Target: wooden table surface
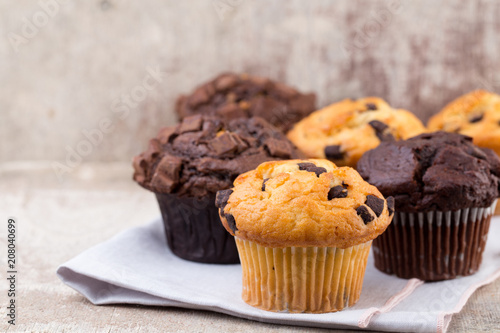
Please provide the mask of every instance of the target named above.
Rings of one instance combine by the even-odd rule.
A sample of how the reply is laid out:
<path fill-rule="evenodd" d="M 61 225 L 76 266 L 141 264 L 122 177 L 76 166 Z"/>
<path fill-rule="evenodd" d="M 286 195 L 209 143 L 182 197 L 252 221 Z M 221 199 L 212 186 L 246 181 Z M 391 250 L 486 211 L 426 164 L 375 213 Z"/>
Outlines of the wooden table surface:
<path fill-rule="evenodd" d="M 319 332 L 328 330 L 265 324 L 211 312 L 170 308 L 134 306 L 94 306 L 81 295 L 65 285 L 56 276 L 55 271 L 58 266 L 90 247 L 97 244 L 130 227 L 140 225 L 160 214 L 153 195 L 135 184 L 131 179 L 131 168 L 129 164 L 85 164 L 65 176 L 65 181 L 61 183 L 56 178 L 49 163 L 16 163 L 12 164 L 0 164 L 0 210 L 2 220 L 12 215 L 18 219 L 18 273 L 17 326 L 8 326 L 4 313 L 1 317 L 0 330 L 11 332 L 250 332 Z M 448 332 L 500 332 L 500 279 L 493 283 L 477 290 L 460 313 L 454 316 Z M 1 291 L 1 308 L 5 309 L 7 302 L 6 292 L 7 282 L 2 278 L 0 283 Z M 0 228 L 0 248 L 6 249 L 6 228 Z M 6 266 L 6 256 L 2 254 L 1 265 Z"/>

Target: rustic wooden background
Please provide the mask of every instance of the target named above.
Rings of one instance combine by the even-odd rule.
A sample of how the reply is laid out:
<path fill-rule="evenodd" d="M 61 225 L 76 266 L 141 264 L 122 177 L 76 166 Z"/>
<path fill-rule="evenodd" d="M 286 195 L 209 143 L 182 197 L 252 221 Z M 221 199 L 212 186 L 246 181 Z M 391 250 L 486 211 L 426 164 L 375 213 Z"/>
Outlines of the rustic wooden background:
<path fill-rule="evenodd" d="M 453 98 L 474 88 L 498 90 L 500 83 L 500 4 L 496 1 L 425 0 L 421 1 L 382 0 L 290 1 L 225 0 L 167 1 L 144 0 L 140 1 L 97 0 L 82 1 L 60 0 L 30 1 L 0 1 L 0 161 L 40 160 L 64 161 L 70 150 L 79 148 L 84 152 L 81 163 L 88 161 L 127 161 L 142 149 L 160 127 L 174 123 L 173 105 L 177 94 L 188 92 L 197 84 L 223 71 L 243 71 L 284 81 L 305 91 L 316 91 L 320 106 L 348 97 L 375 95 L 383 97 L 395 106 L 410 109 L 424 120 Z M 92 148 L 80 143 L 86 139 L 82 131 L 95 130 L 105 117 L 112 128 Z M 154 88 L 141 95 L 142 82 L 151 70 L 159 70 L 163 74 Z M 135 92 L 138 97 L 126 111 L 116 112 L 121 98 Z"/>

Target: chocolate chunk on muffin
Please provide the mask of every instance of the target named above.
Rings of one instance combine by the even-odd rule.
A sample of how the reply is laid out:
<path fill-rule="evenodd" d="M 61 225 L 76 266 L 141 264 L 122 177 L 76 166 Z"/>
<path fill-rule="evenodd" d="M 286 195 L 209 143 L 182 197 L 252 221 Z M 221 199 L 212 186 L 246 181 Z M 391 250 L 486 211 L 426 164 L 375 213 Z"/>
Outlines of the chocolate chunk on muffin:
<path fill-rule="evenodd" d="M 356 100 L 348 99 L 335 103 L 313 113 L 296 124 L 287 135 L 294 144 L 310 158 L 326 158 L 338 165 L 356 167 L 357 162 L 364 152 L 374 148 L 382 142 L 405 139 L 424 132 L 424 127 L 420 120 L 410 112 L 405 110 L 392 108 L 382 99 L 374 97 L 369 97 Z"/>
<path fill-rule="evenodd" d="M 134 158 L 133 165 L 135 170 L 134 178 L 140 185 L 156 194 L 163 217 L 168 244 L 175 255 L 188 260 L 212 263 L 235 263 L 239 261 L 234 241 L 222 228 L 216 207 L 225 204 L 219 200 L 215 203 L 215 195 L 217 191 L 228 189 L 236 177 L 266 161 L 296 158 L 303 156 L 282 133 L 263 119 L 255 117 L 247 119 L 243 118 L 227 121 L 215 117 L 198 115 L 186 118 L 177 126 L 162 129 L 156 138 L 151 139 L 147 150 Z M 231 222 L 231 216 L 226 216 L 227 220 Z"/>
<path fill-rule="evenodd" d="M 196 114 L 207 115 L 215 115 L 228 120 L 243 117 L 250 117 L 254 116 L 263 118 L 281 130 L 287 131 L 297 122 L 315 110 L 315 93 L 304 94 L 289 86 L 263 77 L 251 76 L 246 74 L 224 73 L 214 79 L 199 86 L 189 95 L 179 97 L 176 104 L 176 111 L 180 119 Z"/>
<path fill-rule="evenodd" d="M 363 178 L 376 187 L 386 196 L 393 196 L 395 200 L 386 200 L 389 212 L 395 211 L 393 223 L 388 227 L 387 231 L 374 241 L 374 250 L 375 266 L 381 271 L 404 278 L 417 278 L 429 281 L 446 280 L 475 273 L 479 268 L 486 243 L 491 218 L 499 192 L 500 160 L 492 150 L 475 146 L 471 138 L 455 133 L 436 132 L 422 135 L 403 141 L 381 143 L 378 147 L 365 153 L 358 163 L 358 171 Z M 382 202 L 368 198 L 366 203 L 377 214 L 383 207 Z"/>

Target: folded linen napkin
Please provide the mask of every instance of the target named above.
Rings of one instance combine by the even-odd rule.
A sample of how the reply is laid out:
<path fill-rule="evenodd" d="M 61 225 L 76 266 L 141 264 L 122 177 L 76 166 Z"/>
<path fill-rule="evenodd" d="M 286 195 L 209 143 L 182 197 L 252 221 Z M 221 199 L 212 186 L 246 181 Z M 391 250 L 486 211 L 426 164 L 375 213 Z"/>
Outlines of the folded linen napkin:
<path fill-rule="evenodd" d="M 368 261 L 361 297 L 357 304 L 340 312 L 321 314 L 296 314 L 267 312 L 248 305 L 241 300 L 241 265 L 220 265 L 196 263 L 183 260 L 172 254 L 166 245 L 161 219 L 157 219 L 143 226 L 129 229 L 107 241 L 91 248 L 59 267 L 57 273 L 62 281 L 79 292 L 96 305 L 120 303 L 178 307 L 213 311 L 248 319 L 270 323 L 341 329 L 366 329 L 399 332 L 445 332 L 453 314 L 459 312 L 477 287 L 490 283 L 500 276 L 500 217 L 492 219 L 488 242 L 480 271 L 474 275 L 449 281 L 426 283 L 416 279 L 405 280 L 379 272 L 374 266 L 371 254 Z"/>

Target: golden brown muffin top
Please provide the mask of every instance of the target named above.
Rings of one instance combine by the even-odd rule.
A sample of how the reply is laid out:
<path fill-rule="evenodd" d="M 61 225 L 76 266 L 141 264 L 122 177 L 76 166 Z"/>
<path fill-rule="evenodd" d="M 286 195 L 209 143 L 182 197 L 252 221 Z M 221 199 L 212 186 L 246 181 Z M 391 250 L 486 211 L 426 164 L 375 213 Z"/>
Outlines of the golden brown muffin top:
<path fill-rule="evenodd" d="M 296 124 L 286 136 L 309 158 L 326 158 L 340 165 L 355 167 L 359 159 L 367 151 L 376 147 L 383 141 L 391 141 L 405 139 L 420 134 L 425 131 L 425 127 L 415 115 L 408 111 L 401 109 L 394 109 L 383 100 L 376 97 L 368 97 L 357 100 L 346 99 L 330 105 L 313 113 Z"/>
<path fill-rule="evenodd" d="M 448 104 L 437 114 L 432 117 L 428 123 L 429 129 L 434 131 L 441 130 L 463 134 L 472 137 L 475 144 L 481 147 L 491 148 L 500 156 L 500 96 L 496 94 L 483 90 L 476 90 L 459 97 Z"/>
<path fill-rule="evenodd" d="M 234 188 L 218 192 L 216 202 L 224 227 L 233 235 L 242 239 L 250 240 L 268 247 L 313 246 L 346 248 L 370 241 L 385 231 L 393 216 L 394 201 L 391 197 L 386 201 L 380 192 L 373 186 L 364 181 L 356 171 L 349 167 L 338 167 L 328 160 L 312 159 L 265 162 L 255 169 L 241 175 L 234 181 Z"/>

